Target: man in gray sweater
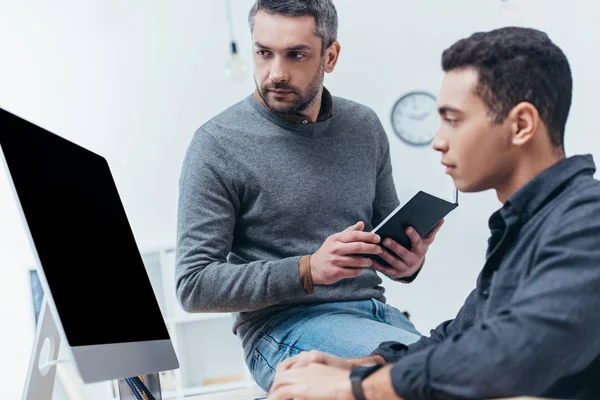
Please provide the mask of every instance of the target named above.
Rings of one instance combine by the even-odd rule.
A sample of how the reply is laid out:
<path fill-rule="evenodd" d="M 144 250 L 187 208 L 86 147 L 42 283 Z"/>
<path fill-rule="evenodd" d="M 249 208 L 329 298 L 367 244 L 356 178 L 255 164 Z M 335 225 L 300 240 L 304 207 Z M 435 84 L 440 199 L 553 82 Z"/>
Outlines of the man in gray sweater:
<path fill-rule="evenodd" d="M 387 136 L 376 114 L 368 107 L 331 95 L 323 86 L 324 73 L 334 71 L 341 45 L 336 41 L 337 14 L 331 0 L 258 0 L 250 11 L 249 21 L 253 36 L 256 91 L 200 127 L 192 139 L 182 167 L 178 216 L 176 291 L 182 307 L 189 312 L 235 312 L 234 331 L 241 339 L 248 366 L 257 383 L 266 390 L 270 387 L 276 364 L 302 351 L 316 349 L 342 357 L 355 357 L 370 353 L 382 342 L 391 340 L 409 344 L 419 339 L 420 334 L 399 310 L 385 304 L 384 290 L 378 271 L 397 281 L 410 281 L 417 273 L 439 226 L 423 239 L 409 228 L 412 246 L 410 251 L 394 242 L 380 244 L 381 239 L 369 231 L 399 205 L 393 179 Z M 380 254 L 391 266 L 387 267 L 355 254 Z"/>

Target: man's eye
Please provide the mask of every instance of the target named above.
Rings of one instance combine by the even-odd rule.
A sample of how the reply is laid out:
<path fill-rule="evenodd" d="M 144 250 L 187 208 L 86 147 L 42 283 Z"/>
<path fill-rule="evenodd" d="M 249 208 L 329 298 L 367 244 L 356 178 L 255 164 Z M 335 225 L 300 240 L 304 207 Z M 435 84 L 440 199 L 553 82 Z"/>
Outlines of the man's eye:
<path fill-rule="evenodd" d="M 257 50 L 257 52 L 256 53 L 261 56 L 265 57 L 269 55 L 269 53 L 267 51 L 263 50 Z"/>
<path fill-rule="evenodd" d="M 296 52 L 292 52 L 289 54 L 291 58 L 297 59 L 301 59 L 305 57 L 305 54 L 300 53 Z"/>
<path fill-rule="evenodd" d="M 458 120 L 449 118 L 444 118 L 444 120 L 448 125 L 453 126 L 457 124 L 458 122 Z"/>

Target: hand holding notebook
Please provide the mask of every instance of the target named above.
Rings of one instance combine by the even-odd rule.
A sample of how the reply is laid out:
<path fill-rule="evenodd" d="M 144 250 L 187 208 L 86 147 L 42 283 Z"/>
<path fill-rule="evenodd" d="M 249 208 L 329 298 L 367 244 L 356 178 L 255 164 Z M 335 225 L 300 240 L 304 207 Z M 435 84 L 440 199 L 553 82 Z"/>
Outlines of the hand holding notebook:
<path fill-rule="evenodd" d="M 447 200 L 420 191 L 405 204 L 399 206 L 393 211 L 376 227 L 371 232 L 376 233 L 381 237 L 381 246 L 393 256 L 396 252 L 385 246 L 384 242 L 389 238 L 393 240 L 406 249 L 411 251 L 412 245 L 412 241 L 406 233 L 407 228 L 412 227 L 421 238 L 425 237 L 429 233 L 439 224 L 442 219 L 458 206 L 458 196 L 457 191 L 455 202 L 451 202 Z M 392 266 L 388 262 L 378 255 L 363 255 L 376 261 L 384 267 L 391 268 Z M 381 272 L 386 273 L 385 269 Z"/>

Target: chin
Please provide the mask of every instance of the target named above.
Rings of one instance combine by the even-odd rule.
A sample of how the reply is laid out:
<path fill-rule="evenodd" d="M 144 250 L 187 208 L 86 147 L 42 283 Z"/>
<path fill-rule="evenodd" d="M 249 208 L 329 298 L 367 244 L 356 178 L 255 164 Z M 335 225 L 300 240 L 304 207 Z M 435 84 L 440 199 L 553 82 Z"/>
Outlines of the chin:
<path fill-rule="evenodd" d="M 475 192 L 477 191 L 476 186 L 472 182 L 468 182 L 467 180 L 453 177 L 453 180 L 456 188 L 459 192 L 466 193 Z"/>
<path fill-rule="evenodd" d="M 455 181 L 455 185 L 457 189 L 458 190 L 463 193 L 476 193 L 485 191 L 490 189 L 491 187 L 481 182 L 467 182 L 463 181 L 459 182 Z"/>
<path fill-rule="evenodd" d="M 274 111 L 280 113 L 285 113 L 289 112 L 292 108 L 289 103 L 285 102 L 277 101 L 278 100 L 269 99 L 268 104 L 269 107 Z"/>

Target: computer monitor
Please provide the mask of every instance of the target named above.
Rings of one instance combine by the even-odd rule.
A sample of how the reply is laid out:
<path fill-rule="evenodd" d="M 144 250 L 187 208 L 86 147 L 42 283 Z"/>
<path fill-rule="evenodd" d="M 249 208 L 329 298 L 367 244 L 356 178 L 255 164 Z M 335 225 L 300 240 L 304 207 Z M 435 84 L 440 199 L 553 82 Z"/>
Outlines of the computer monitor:
<path fill-rule="evenodd" d="M 179 363 L 170 337 L 108 164 L 105 158 L 0 108 L 0 146 L 3 157 L 33 250 L 47 305 L 63 342 L 67 344 L 82 381 L 89 383 L 134 376 L 179 368 Z M 44 328 L 39 328 L 37 336 L 43 335 Z M 44 338 L 36 337 L 36 343 Z"/>

